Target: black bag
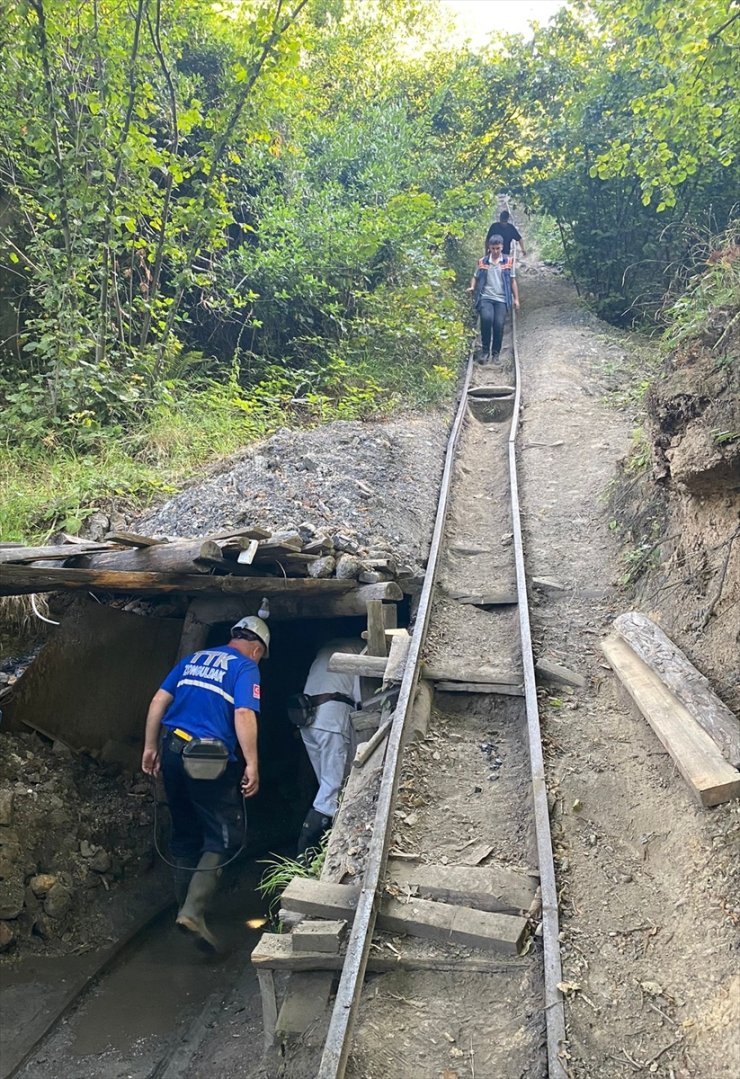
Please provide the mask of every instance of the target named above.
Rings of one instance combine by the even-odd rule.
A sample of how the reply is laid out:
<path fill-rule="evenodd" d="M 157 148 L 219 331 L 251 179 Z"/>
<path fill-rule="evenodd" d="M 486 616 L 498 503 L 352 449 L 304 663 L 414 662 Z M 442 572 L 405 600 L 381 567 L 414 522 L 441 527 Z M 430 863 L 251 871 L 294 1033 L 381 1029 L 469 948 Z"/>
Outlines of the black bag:
<path fill-rule="evenodd" d="M 354 707 L 354 699 L 339 693 L 327 693 L 312 695 L 304 693 L 297 693 L 290 696 L 286 702 L 288 718 L 292 724 L 299 728 L 311 725 L 315 719 L 317 706 L 330 701 L 339 701 Z"/>

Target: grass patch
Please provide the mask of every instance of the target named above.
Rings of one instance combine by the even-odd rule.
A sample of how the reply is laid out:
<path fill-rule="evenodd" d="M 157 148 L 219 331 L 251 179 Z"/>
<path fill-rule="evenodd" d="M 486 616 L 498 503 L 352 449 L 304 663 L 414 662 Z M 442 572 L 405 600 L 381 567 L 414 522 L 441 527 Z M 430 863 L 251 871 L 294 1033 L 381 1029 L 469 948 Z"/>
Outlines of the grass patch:
<path fill-rule="evenodd" d="M 421 342 L 401 333 L 389 340 L 385 332 L 370 333 L 368 342 L 356 338 L 319 363 L 307 358 L 305 367 L 290 370 L 276 365 L 264 367 L 257 385 L 244 389 L 234 369 L 224 382 L 207 381 L 194 388 L 185 383 L 174 383 L 167 400 L 150 408 L 138 423 L 132 421 L 128 431 L 90 426 L 72 443 L 61 440 L 50 430 L 0 446 L 0 538 L 5 541 L 42 542 L 58 530 L 78 534 L 88 516 L 97 509 L 139 510 L 174 493 L 188 477 L 283 427 L 300 428 L 339 419 L 350 420 L 374 418 L 404 409 L 431 407 L 453 396 L 459 356 L 463 353 L 463 327 L 449 312 L 434 323 L 436 340 Z"/>

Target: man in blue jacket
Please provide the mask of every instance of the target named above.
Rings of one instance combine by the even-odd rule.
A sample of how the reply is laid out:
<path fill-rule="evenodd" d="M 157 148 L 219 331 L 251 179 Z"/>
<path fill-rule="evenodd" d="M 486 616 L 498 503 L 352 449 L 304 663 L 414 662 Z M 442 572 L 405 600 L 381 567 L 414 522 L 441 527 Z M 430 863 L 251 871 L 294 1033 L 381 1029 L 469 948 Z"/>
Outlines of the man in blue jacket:
<path fill-rule="evenodd" d="M 512 257 L 502 254 L 503 240 L 500 235 L 495 234 L 489 238 L 487 254 L 479 261 L 468 290 L 474 293 L 475 308 L 480 317 L 481 349 L 477 357 L 483 363 L 489 355 L 495 363 L 500 357 L 507 311 L 513 306 L 519 310 L 518 282 L 512 277 Z"/>
<path fill-rule="evenodd" d="M 175 889 L 179 907 L 176 924 L 209 951 L 219 946 L 205 924 L 205 910 L 217 886 L 220 866 L 237 852 L 244 838 L 246 824 L 243 798 L 254 796 L 259 787 L 257 743 L 257 716 L 260 706 L 259 661 L 268 654 L 270 634 L 264 620 L 250 615 L 233 626 L 228 644 L 203 649 L 178 662 L 153 697 L 147 715 L 142 770 L 152 776 L 162 773 L 172 820 L 170 849 L 174 865 Z M 245 768 L 236 751 L 241 750 Z"/>

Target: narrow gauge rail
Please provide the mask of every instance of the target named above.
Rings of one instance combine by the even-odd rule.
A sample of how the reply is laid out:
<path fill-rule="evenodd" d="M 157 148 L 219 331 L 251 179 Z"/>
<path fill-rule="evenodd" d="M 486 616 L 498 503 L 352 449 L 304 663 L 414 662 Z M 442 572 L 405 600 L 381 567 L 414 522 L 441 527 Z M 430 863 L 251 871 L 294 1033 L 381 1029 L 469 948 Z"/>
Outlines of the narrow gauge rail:
<path fill-rule="evenodd" d="M 473 353 L 471 349 L 458 407 L 449 439 L 426 575 L 396 709 L 392 720 L 367 862 L 317 1079 L 343 1079 L 353 1041 L 353 1031 L 363 990 L 363 981 L 381 896 L 383 876 L 388 856 L 393 812 L 398 792 L 405 728 L 419 679 L 424 646 L 429 625 L 454 480 L 456 450 L 468 407 L 468 395 L 473 373 Z M 547 1040 L 547 1073 L 550 1079 L 562 1079 L 566 1075 L 562 1057 L 565 1041 L 564 1008 L 558 984 L 561 980 L 558 909 L 531 636 L 517 477 L 516 440 L 521 404 L 521 374 L 517 344 L 516 314 L 513 310 L 511 331 L 515 382 L 513 412 L 508 440 L 508 463 L 518 616 L 532 790 L 532 803 L 541 888 L 544 992 L 543 1007 Z"/>
<path fill-rule="evenodd" d="M 448 517 L 455 486 L 456 453 L 469 404 L 474 368 L 471 352 L 463 382 L 460 401 L 450 433 L 426 575 L 388 741 L 375 818 L 361 890 L 318 1073 L 319 1079 L 342 1079 L 352 1048 L 365 971 L 380 902 L 391 834 L 391 822 L 402 766 L 404 729 L 419 680 L 441 560 L 445 550 Z M 541 1003 L 547 1039 L 547 1073 L 550 1079 L 564 1079 L 566 1074 L 561 1057 L 565 1036 L 563 1004 L 558 985 L 561 979 L 557 901 L 532 654 L 516 466 L 516 440 L 521 399 L 521 382 L 514 313 L 511 330 L 515 385 L 513 411 L 508 438 L 508 472 L 519 629 L 534 827 L 542 903 L 542 978 L 544 986 Z M 221 985 L 189 1014 L 185 1036 L 174 1022 L 153 1056 L 139 1062 L 147 1079 L 174 1079 L 188 1073 L 199 1045 L 217 1019 L 231 983 L 242 998 L 256 993 L 252 971 L 243 969 L 242 965 L 228 972 L 221 967 Z M 130 957 L 148 949 L 146 928 L 106 963 L 106 970 L 99 969 L 57 1016 L 34 1046 L 6 1075 L 23 1076 L 67 1016 L 89 998 L 89 992 L 127 963 Z"/>

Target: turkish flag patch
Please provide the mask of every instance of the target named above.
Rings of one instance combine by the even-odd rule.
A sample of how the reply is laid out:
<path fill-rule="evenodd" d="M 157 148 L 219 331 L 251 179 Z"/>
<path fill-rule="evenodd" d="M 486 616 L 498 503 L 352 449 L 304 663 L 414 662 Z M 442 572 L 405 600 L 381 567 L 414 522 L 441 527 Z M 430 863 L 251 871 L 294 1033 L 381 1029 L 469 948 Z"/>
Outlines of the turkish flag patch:
<path fill-rule="evenodd" d="M 260 684 L 253 684 L 253 696 L 256 700 L 260 700 L 261 698 L 260 688 Z"/>

